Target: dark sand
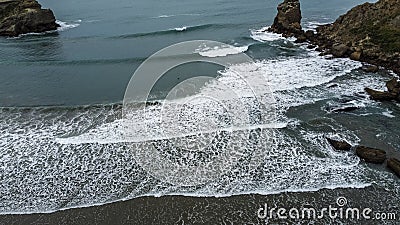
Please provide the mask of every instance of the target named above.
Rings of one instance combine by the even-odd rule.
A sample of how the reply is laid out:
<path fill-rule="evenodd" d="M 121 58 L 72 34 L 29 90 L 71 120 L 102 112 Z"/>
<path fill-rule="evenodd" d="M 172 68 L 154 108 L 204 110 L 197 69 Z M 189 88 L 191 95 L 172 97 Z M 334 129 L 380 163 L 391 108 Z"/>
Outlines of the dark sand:
<path fill-rule="evenodd" d="M 376 211 L 388 211 L 397 213 L 397 217 L 400 216 L 399 204 L 389 204 L 387 197 L 393 200 L 393 196 L 384 196 L 390 193 L 374 185 L 360 189 L 325 189 L 314 192 L 285 193 L 272 195 L 242 195 L 218 198 L 212 197 L 207 198 L 201 197 L 168 196 L 160 197 L 142 197 L 131 200 L 84 208 L 71 209 L 45 214 L 7 215 L 0 215 L 0 223 L 5 225 L 46 224 L 90 225 L 97 224 L 192 224 L 268 224 L 315 224 L 337 224 L 341 222 L 345 224 L 400 224 L 400 218 L 385 221 L 344 219 L 337 218 L 335 219 L 327 218 L 312 220 L 307 219 L 285 220 L 274 219 L 267 221 L 258 218 L 257 210 L 266 203 L 271 207 L 275 206 L 288 208 L 293 207 L 299 208 L 306 207 L 313 207 L 317 209 L 321 209 L 330 205 L 336 206 L 336 199 L 341 196 L 347 197 L 348 203 L 346 207 L 368 207 Z"/>

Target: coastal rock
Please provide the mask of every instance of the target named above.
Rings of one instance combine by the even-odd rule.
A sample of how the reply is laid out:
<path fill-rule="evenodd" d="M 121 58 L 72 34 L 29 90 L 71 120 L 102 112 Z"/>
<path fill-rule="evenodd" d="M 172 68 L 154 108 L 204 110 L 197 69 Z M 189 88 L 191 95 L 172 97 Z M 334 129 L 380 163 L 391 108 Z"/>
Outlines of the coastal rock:
<path fill-rule="evenodd" d="M 310 30 L 307 30 L 305 33 L 305 37 L 309 40 L 314 40 L 315 36 L 315 35 L 314 31 Z"/>
<path fill-rule="evenodd" d="M 374 90 L 369 88 L 365 88 L 365 91 L 370 95 L 371 99 L 379 101 L 388 101 L 395 100 L 396 98 L 396 96 L 388 92 Z"/>
<path fill-rule="evenodd" d="M 371 148 L 363 146 L 358 146 L 356 149 L 356 153 L 359 157 L 363 159 L 367 162 L 372 163 L 379 164 L 383 163 L 386 159 L 386 152 L 382 150 L 378 149 Z"/>
<path fill-rule="evenodd" d="M 279 4 L 278 8 L 278 13 L 274 20 L 274 22 L 269 31 L 282 34 L 287 37 L 290 36 L 298 36 L 304 33 L 300 24 L 302 16 L 301 15 L 300 4 L 299 0 L 284 0 L 284 3 Z"/>
<path fill-rule="evenodd" d="M 350 59 L 358 61 L 362 58 L 361 57 L 362 52 L 358 51 L 353 52 L 350 56 Z"/>
<path fill-rule="evenodd" d="M 390 159 L 388 159 L 387 163 L 387 167 L 391 169 L 399 178 L 400 176 L 400 161 L 398 159 L 392 158 Z"/>
<path fill-rule="evenodd" d="M 0 36 L 17 36 L 22 34 L 31 33 L 38 33 L 47 31 L 56 30 L 59 25 L 56 22 L 55 17 L 53 13 L 50 9 L 42 9 L 40 4 L 34 0 L 0 0 Z"/>
<path fill-rule="evenodd" d="M 387 86 L 388 91 L 378 91 L 368 88 L 365 89 L 368 94 L 370 95 L 373 100 L 384 101 L 388 101 L 395 100 L 400 102 L 400 82 L 397 78 L 393 78 L 386 83 L 386 88 Z"/>
<path fill-rule="evenodd" d="M 368 66 L 363 66 L 362 69 L 366 72 L 374 73 L 378 71 L 379 69 L 380 68 L 374 65 L 370 65 Z"/>
<path fill-rule="evenodd" d="M 346 151 L 350 150 L 352 146 L 347 142 L 343 140 L 343 141 L 334 140 L 329 138 L 326 138 L 329 143 L 337 150 L 342 150 Z"/>
<path fill-rule="evenodd" d="M 392 79 L 386 83 L 386 88 L 387 86 L 388 92 L 390 92 L 392 94 L 397 96 L 400 95 L 400 80 L 399 82 L 397 78 L 396 78 L 394 78 Z"/>
<path fill-rule="evenodd" d="M 346 56 L 344 54 L 345 46 L 351 46 L 351 49 L 357 49 L 357 51 L 352 51 L 351 58 L 355 60 L 361 60 L 375 65 L 379 65 L 400 72 L 399 56 L 400 48 L 400 0 L 380 0 L 375 3 L 367 3 L 354 7 L 344 15 L 340 16 L 334 23 L 317 27 L 317 38 L 313 38 L 315 44 L 323 47 L 323 49 L 330 49 L 335 56 L 340 57 Z"/>
<path fill-rule="evenodd" d="M 344 57 L 349 49 L 349 47 L 343 44 L 334 44 L 331 49 L 331 52 L 333 56 L 338 57 Z"/>

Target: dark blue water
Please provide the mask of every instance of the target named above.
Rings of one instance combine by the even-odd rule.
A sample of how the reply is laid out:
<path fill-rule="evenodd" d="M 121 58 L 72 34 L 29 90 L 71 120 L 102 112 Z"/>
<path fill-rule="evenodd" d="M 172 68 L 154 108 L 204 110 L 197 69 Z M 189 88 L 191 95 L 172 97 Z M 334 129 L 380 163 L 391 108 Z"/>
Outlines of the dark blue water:
<path fill-rule="evenodd" d="M 142 61 L 160 49 L 182 41 L 195 40 L 213 40 L 240 46 L 256 44 L 258 42 L 250 38 L 250 29 L 258 29 L 271 24 L 276 13 L 276 7 L 279 1 L 262 1 L 258 0 L 246 1 L 133 1 L 124 0 L 118 1 L 73 1 L 59 2 L 43 0 L 39 2 L 46 8 L 51 8 L 59 21 L 65 22 L 63 31 L 49 34 L 24 36 L 16 39 L 0 38 L 0 106 L 73 105 L 82 105 L 119 102 L 123 99 L 124 90 L 132 74 Z M 358 0 L 329 2 L 313 0 L 303 2 L 303 24 L 308 27 L 309 22 L 325 23 L 332 21 L 339 15 L 362 1 Z M 253 53 L 260 58 L 273 57 L 281 53 L 279 49 L 271 48 L 267 45 L 254 47 L 259 53 Z M 179 32 L 173 29 L 187 27 L 187 30 Z"/>

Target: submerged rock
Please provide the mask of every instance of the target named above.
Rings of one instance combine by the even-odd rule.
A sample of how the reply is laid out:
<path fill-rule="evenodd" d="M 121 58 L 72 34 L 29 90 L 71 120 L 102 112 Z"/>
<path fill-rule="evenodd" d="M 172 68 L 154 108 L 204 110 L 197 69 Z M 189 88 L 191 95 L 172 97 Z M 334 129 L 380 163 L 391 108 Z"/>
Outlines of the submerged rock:
<path fill-rule="evenodd" d="M 378 72 L 379 69 L 380 68 L 374 65 L 370 65 L 368 66 L 363 66 L 362 69 L 363 70 L 366 72 L 368 72 L 373 73 Z"/>
<path fill-rule="evenodd" d="M 386 152 L 382 150 L 368 147 L 362 146 L 358 146 L 356 149 L 356 153 L 359 157 L 363 159 L 367 162 L 372 163 L 379 164 L 383 163 L 386 159 Z"/>
<path fill-rule="evenodd" d="M 379 91 L 368 88 L 365 88 L 365 91 L 370 95 L 371 99 L 379 101 L 388 101 L 395 100 L 396 98 L 396 96 L 391 94 L 391 93 L 383 91 Z"/>
<path fill-rule="evenodd" d="M 301 26 L 301 20 L 302 16 L 301 15 L 300 4 L 299 0 L 284 0 L 284 3 L 279 4 L 278 8 L 278 13 L 274 20 L 274 22 L 269 31 L 282 34 L 287 37 L 290 36 L 299 36 L 304 33 Z M 299 40 L 303 39 L 303 41 L 305 36 Z"/>
<path fill-rule="evenodd" d="M 387 88 L 389 93 L 393 94 L 394 95 L 398 95 L 396 96 L 400 95 L 400 80 L 399 82 L 397 78 L 393 78 L 387 82 L 386 85 Z"/>
<path fill-rule="evenodd" d="M 386 83 L 386 88 L 387 86 L 388 91 L 378 91 L 368 88 L 365 89 L 368 94 L 370 95 L 373 100 L 384 101 L 388 101 L 395 100 L 399 102 L 400 102 L 400 81 L 397 80 L 397 78 L 393 78 Z"/>
<path fill-rule="evenodd" d="M 346 151 L 350 150 L 352 146 L 347 142 L 343 140 L 341 141 L 335 140 L 328 138 L 326 138 L 329 143 L 337 150 L 342 150 Z"/>
<path fill-rule="evenodd" d="M 56 30 L 59 26 L 56 22 L 55 17 L 53 13 L 50 9 L 42 9 L 40 4 L 34 0 L 0 0 L 0 36 L 17 36 L 22 34 L 31 33 L 38 33 L 47 31 Z"/>
<path fill-rule="evenodd" d="M 391 169 L 399 178 L 400 176 L 400 161 L 398 159 L 392 158 L 390 159 L 388 159 L 387 163 L 387 167 Z"/>

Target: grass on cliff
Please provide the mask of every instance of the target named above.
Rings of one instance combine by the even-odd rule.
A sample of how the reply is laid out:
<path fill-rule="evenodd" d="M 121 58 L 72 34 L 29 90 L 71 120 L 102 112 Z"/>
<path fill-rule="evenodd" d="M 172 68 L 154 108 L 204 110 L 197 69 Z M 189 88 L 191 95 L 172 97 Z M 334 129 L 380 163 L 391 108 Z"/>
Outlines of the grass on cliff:
<path fill-rule="evenodd" d="M 400 29 L 390 25 L 387 23 L 382 23 L 374 25 L 372 21 L 370 22 L 364 22 L 362 26 L 357 28 L 352 29 L 350 32 L 357 36 L 364 36 L 361 38 L 365 38 L 367 34 L 371 38 L 371 42 L 375 44 L 381 46 L 382 50 L 389 53 L 400 52 Z"/>
<path fill-rule="evenodd" d="M 372 43 L 373 42 L 380 45 L 384 51 L 390 52 L 391 53 L 396 52 L 400 52 L 400 29 L 393 28 L 393 27 L 384 26 L 382 27 L 381 27 L 376 31 L 371 34 Z"/>

